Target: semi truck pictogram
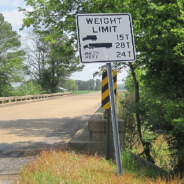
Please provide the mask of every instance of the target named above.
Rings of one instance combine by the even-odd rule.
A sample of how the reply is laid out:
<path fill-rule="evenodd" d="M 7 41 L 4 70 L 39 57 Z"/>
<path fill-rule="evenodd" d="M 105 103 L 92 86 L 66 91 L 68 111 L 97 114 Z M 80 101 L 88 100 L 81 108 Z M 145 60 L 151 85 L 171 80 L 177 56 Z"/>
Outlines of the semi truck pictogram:
<path fill-rule="evenodd" d="M 108 48 L 112 47 L 112 43 L 89 43 L 89 44 L 84 46 L 83 48 L 86 49 L 86 48 L 90 49 L 103 47 Z"/>

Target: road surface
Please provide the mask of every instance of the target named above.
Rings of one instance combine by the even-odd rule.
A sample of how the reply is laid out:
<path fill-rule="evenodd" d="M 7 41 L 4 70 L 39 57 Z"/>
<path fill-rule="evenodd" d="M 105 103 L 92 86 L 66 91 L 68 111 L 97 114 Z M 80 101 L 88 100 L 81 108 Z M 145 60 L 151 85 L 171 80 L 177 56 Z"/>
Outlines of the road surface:
<path fill-rule="evenodd" d="M 51 148 L 60 147 L 63 145 L 65 145 L 89 118 L 100 106 L 101 100 L 101 92 L 88 93 L 90 94 L 75 95 L 64 97 L 62 97 L 50 100 L 45 100 L 36 102 L 32 102 L 24 104 L 19 104 L 10 106 L 0 107 L 0 136 L 1 134 L 0 143 L 0 183 L 8 183 L 8 176 L 13 177 L 13 174 L 17 175 L 18 170 L 24 165 L 26 161 L 30 161 L 31 157 L 26 157 L 24 156 L 34 150 L 42 148 Z"/>

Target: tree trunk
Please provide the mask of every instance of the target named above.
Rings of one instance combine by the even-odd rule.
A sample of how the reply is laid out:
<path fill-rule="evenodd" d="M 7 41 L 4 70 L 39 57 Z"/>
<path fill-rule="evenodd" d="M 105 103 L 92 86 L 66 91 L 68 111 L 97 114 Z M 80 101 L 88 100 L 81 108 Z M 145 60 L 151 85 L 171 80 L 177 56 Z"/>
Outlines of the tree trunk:
<path fill-rule="evenodd" d="M 146 156 L 148 161 L 149 161 L 154 164 L 155 163 L 154 160 L 151 155 L 150 152 L 151 143 L 149 142 L 144 141 L 142 134 L 141 127 L 141 121 L 140 116 L 138 110 L 136 113 L 136 118 L 138 131 L 139 137 L 140 139 L 144 150 L 143 153 L 145 153 Z M 130 68 L 134 83 L 135 89 L 135 102 L 138 103 L 139 103 L 140 99 L 139 90 L 139 86 L 136 76 L 135 71 L 133 67 L 132 63 L 129 63 Z"/>

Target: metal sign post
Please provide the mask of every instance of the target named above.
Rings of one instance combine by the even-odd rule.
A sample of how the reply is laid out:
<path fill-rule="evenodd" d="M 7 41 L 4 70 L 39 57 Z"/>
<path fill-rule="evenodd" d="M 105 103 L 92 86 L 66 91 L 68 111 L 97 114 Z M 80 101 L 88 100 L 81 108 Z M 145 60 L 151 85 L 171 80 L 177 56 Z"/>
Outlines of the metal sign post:
<path fill-rule="evenodd" d="M 110 102 L 108 82 L 107 70 L 103 70 L 102 77 L 102 103 L 101 107 L 107 110 L 107 120 L 106 127 L 107 141 L 106 158 L 106 160 L 110 160 L 112 158 L 111 149 L 111 122 L 110 115 L 111 117 L 110 106 Z M 117 103 L 117 70 L 113 70 L 112 72 L 114 87 L 115 100 Z"/>
<path fill-rule="evenodd" d="M 110 98 L 111 110 L 112 124 L 113 130 L 114 144 L 115 150 L 115 154 L 117 169 L 118 174 L 121 175 L 123 171 L 122 166 L 121 154 L 120 145 L 119 136 L 118 125 L 118 121 L 115 102 L 114 88 L 113 84 L 112 69 L 111 63 L 106 63 L 107 68 L 108 82 Z"/>
<path fill-rule="evenodd" d="M 110 160 L 112 158 L 111 155 L 111 120 L 110 116 L 111 118 L 110 113 L 110 109 L 111 108 L 107 109 L 107 122 L 106 127 L 107 141 L 107 145 L 106 156 L 106 160 Z"/>
<path fill-rule="evenodd" d="M 108 86 L 107 90 L 107 86 L 104 86 L 105 90 L 104 89 L 104 94 L 108 94 L 108 90 L 109 89 L 110 104 L 112 104 L 107 106 L 111 108 L 111 114 L 112 120 L 114 141 L 115 153 L 118 175 L 122 174 L 122 169 L 121 154 L 119 137 L 118 124 L 118 120 L 116 110 L 113 80 L 111 62 L 132 62 L 136 60 L 136 56 L 132 25 L 131 15 L 127 13 L 116 13 L 112 14 L 104 13 L 98 13 L 96 14 L 78 14 L 76 17 L 77 32 L 78 36 L 79 56 L 81 63 L 90 63 L 105 62 L 107 66 Z M 108 100 L 106 97 L 103 102 L 107 104 Z"/>

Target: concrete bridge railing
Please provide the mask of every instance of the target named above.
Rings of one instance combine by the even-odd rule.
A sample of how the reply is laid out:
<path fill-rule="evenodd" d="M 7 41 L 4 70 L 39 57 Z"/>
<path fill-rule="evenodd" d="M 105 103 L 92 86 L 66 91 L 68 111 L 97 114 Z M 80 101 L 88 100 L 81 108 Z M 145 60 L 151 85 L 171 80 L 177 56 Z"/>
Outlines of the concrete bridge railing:
<path fill-rule="evenodd" d="M 107 140 L 106 130 L 107 118 L 106 120 L 105 110 L 100 107 L 89 119 L 84 125 L 75 135 L 69 142 L 70 147 L 79 151 L 85 151 L 90 153 L 91 154 L 95 154 L 96 152 L 101 155 L 106 155 L 107 145 L 106 139 Z M 124 121 L 119 119 L 118 121 L 119 131 L 120 143 L 121 149 L 124 149 L 125 144 Z M 112 132 L 111 133 L 111 154 L 114 159 L 114 145 Z M 112 126 L 111 129 L 112 130 Z"/>
<path fill-rule="evenodd" d="M 66 93 L 54 93 L 46 94 L 34 95 L 20 96 L 4 97 L 0 97 L 0 106 L 5 105 L 14 104 L 18 103 L 31 101 L 34 100 L 42 100 L 52 98 L 58 97 L 71 95 L 72 93 L 73 92 L 68 92 Z"/>

